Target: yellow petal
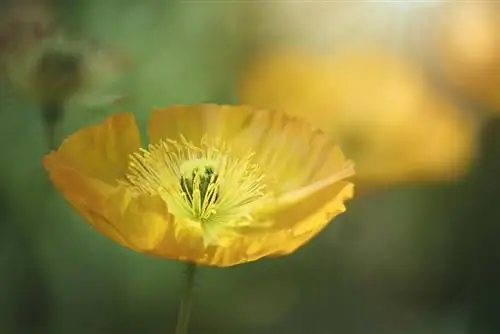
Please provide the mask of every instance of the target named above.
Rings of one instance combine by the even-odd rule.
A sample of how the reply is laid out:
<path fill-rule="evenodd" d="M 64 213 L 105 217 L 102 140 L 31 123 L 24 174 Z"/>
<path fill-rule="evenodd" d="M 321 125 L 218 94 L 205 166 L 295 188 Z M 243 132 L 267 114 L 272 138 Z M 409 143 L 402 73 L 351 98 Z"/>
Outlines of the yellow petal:
<path fill-rule="evenodd" d="M 150 254 L 155 256 L 201 264 L 208 264 L 205 258 L 205 249 L 202 229 L 200 225 L 191 224 L 188 222 L 172 216 L 169 217 L 166 230 L 162 240 Z"/>
<path fill-rule="evenodd" d="M 311 183 L 325 179 L 338 171 L 342 170 L 345 159 L 340 149 L 332 143 L 327 135 L 304 120 L 287 115 L 279 112 L 267 110 L 256 110 L 232 142 L 234 146 L 255 152 L 255 162 L 262 168 L 271 191 L 279 195 L 283 193 L 295 190 Z"/>
<path fill-rule="evenodd" d="M 310 240 L 315 236 L 330 222 L 338 215 L 345 211 L 344 202 L 352 198 L 354 194 L 354 184 L 346 182 L 340 182 L 309 197 L 288 210 L 276 214 L 273 218 L 278 220 L 281 219 L 289 220 L 295 214 L 301 217 L 292 228 L 281 233 L 280 237 L 283 239 L 283 242 L 273 244 L 277 246 L 272 255 L 278 255 L 289 254 Z M 284 220 L 281 224 L 287 224 Z"/>
<path fill-rule="evenodd" d="M 300 189 L 272 200 L 268 203 L 256 213 L 256 218 L 268 220 L 270 222 L 264 225 L 267 229 L 276 231 L 293 229 L 295 234 L 300 234 L 307 230 L 313 229 L 316 224 L 322 225 L 322 221 L 309 220 L 309 218 L 324 207 L 328 202 L 330 206 L 325 207 L 325 209 L 335 213 L 330 219 L 338 213 L 336 208 L 339 206 L 343 208 L 343 202 L 352 197 L 352 184 L 348 182 L 343 181 L 343 177 L 338 177 L 335 175 L 330 178 Z M 246 229 L 245 234 L 251 234 L 254 230 L 259 232 L 259 227 Z M 325 211 L 324 216 L 328 217 L 329 213 Z M 339 194 L 343 194 L 338 202 Z M 353 173 L 345 175 L 352 176 Z M 351 189 L 349 191 L 345 190 L 347 188 Z M 347 170 L 346 173 L 351 171 Z"/>
<path fill-rule="evenodd" d="M 150 143 L 156 143 L 158 140 L 167 138 L 177 140 L 183 135 L 189 141 L 196 143 L 200 143 L 202 136 L 207 136 L 208 138 L 219 137 L 225 140 L 232 138 L 241 128 L 253 112 L 253 108 L 246 106 L 230 106 L 210 104 L 202 104 L 198 105 L 186 106 L 181 105 L 160 109 L 153 110 L 149 122 L 149 139 Z"/>
<path fill-rule="evenodd" d="M 130 113 L 118 113 L 106 119 L 103 123 L 85 128 L 75 133 L 66 139 L 58 150 L 49 155 L 58 155 L 73 167 L 81 173 L 89 177 L 98 179 L 109 184 L 116 184 L 116 180 L 124 176 L 126 171 L 130 154 L 138 150 L 140 146 L 140 138 L 134 116 Z"/>
<path fill-rule="evenodd" d="M 130 153 L 137 151 L 140 146 L 139 135 L 134 117 L 131 113 L 121 113 L 110 117 L 100 124 L 86 128 L 77 132 L 64 141 L 59 150 L 52 152 L 44 158 L 44 165 L 47 170 L 54 185 L 63 195 L 68 202 L 92 225 L 99 231 L 120 244 L 141 251 L 154 248 L 163 236 L 165 229 L 165 220 L 168 215 L 164 202 L 157 197 L 143 196 L 133 197 L 131 193 L 117 184 L 116 180 L 123 177 L 126 171 Z"/>
<path fill-rule="evenodd" d="M 99 231 L 116 242 L 138 251 L 146 251 L 154 248 L 162 240 L 170 216 L 164 202 L 159 198 L 145 195 L 135 197 L 125 188 L 118 186 L 112 186 L 98 179 L 93 178 L 78 169 L 58 153 L 54 153 L 44 158 L 44 165 L 50 175 L 51 181 L 75 210 L 80 214 L 94 227 Z"/>

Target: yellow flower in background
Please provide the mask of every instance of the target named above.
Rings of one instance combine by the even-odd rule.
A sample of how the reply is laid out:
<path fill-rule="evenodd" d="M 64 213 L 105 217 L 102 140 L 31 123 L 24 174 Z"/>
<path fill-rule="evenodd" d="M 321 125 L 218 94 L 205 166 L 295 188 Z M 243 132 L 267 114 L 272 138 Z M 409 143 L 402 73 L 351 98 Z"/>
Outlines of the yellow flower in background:
<path fill-rule="evenodd" d="M 54 184 L 72 206 L 95 228 L 118 243 L 137 251 L 157 256 L 214 266 L 229 266 L 251 261 L 268 256 L 284 255 L 292 252 L 316 235 L 333 218 L 345 210 L 344 202 L 353 195 L 353 185 L 344 180 L 354 174 L 352 162 L 345 160 L 339 148 L 331 144 L 324 134 L 304 122 L 281 113 L 238 106 L 194 105 L 154 110 L 149 121 L 149 147 L 142 149 L 134 116 L 130 113 L 119 113 L 105 120 L 102 124 L 83 129 L 66 139 L 58 150 L 45 157 L 44 164 Z"/>
<path fill-rule="evenodd" d="M 431 49 L 438 67 L 441 71 L 444 78 L 470 98 L 481 101 L 500 112 L 500 41 L 498 34 L 500 27 L 500 8 L 497 3 L 476 1 L 465 2 L 459 1 L 452 1 L 440 7 L 433 31 Z"/>
<path fill-rule="evenodd" d="M 334 54 L 290 50 L 269 53 L 257 58 L 249 67 L 243 78 L 240 93 L 241 102 L 264 108 L 270 108 L 283 111 L 298 117 L 306 118 L 320 128 L 343 147 L 344 151 L 356 161 L 356 178 L 363 183 L 387 183 L 426 180 L 453 179 L 464 171 L 474 151 L 476 124 L 467 118 L 454 106 L 432 92 L 421 70 L 390 53 L 363 49 Z"/>
<path fill-rule="evenodd" d="M 251 65 L 244 78 L 241 86 L 240 95 L 242 101 L 261 107 L 280 109 L 295 116 L 306 117 L 316 125 L 333 134 L 332 129 L 363 127 L 363 131 L 374 132 L 373 137 L 381 139 L 378 132 L 399 131 L 400 125 L 410 117 L 418 115 L 426 106 L 427 101 L 424 81 L 419 72 L 389 53 L 377 52 L 353 51 L 335 55 L 302 51 L 285 51 L 275 53 L 273 52 L 260 57 Z"/>

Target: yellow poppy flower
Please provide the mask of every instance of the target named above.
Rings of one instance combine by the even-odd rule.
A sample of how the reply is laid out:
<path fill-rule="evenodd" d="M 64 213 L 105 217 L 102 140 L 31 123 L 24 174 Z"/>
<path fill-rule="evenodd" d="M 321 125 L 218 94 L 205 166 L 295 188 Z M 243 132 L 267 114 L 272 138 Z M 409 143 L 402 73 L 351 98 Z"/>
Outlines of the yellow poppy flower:
<path fill-rule="evenodd" d="M 338 147 L 332 145 L 325 135 L 302 121 L 280 113 L 241 106 L 208 105 L 178 106 L 154 110 L 149 121 L 149 146 L 141 150 L 138 130 L 132 113 L 119 113 L 105 120 L 102 124 L 83 129 L 66 139 L 59 149 L 44 157 L 44 164 L 54 184 L 72 206 L 95 228 L 118 243 L 137 251 L 157 256 L 214 266 L 229 266 L 251 261 L 267 256 L 285 255 L 292 252 L 316 235 L 333 218 L 345 210 L 343 202 L 353 195 L 353 185 L 344 180 L 354 174 L 352 162 L 346 160 Z"/>
<path fill-rule="evenodd" d="M 240 93 L 241 102 L 264 108 L 271 108 L 284 111 L 294 116 L 306 118 L 320 128 L 334 140 L 342 145 L 344 151 L 356 161 L 356 179 L 365 184 L 388 184 L 398 182 L 451 179 L 463 172 L 474 151 L 476 123 L 466 118 L 457 108 L 433 93 L 420 70 L 393 54 L 377 50 L 352 51 L 334 54 L 289 50 L 272 52 L 257 58 L 243 77 Z"/>

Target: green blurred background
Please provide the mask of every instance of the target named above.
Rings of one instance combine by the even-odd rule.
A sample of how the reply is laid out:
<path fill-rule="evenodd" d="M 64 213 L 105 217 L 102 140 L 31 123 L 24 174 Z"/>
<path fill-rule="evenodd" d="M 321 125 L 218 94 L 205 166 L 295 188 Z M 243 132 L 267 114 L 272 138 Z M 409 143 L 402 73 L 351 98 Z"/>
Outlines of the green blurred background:
<path fill-rule="evenodd" d="M 477 156 L 467 174 L 455 181 L 446 183 L 404 183 L 373 189 L 348 202 L 348 210 L 316 238 L 291 256 L 261 261 L 226 269 L 206 268 L 200 270 L 190 333 L 387 334 L 491 334 L 500 333 L 500 242 L 500 205 L 500 121 L 492 117 L 486 121 L 481 133 Z M 47 149 L 37 104 L 6 81 L 0 87 L 0 147 L 2 155 L 0 172 L 0 334 L 173 333 L 183 276 L 183 264 L 168 260 L 156 259 L 124 249 L 90 228 L 51 187 L 39 161 Z M 63 137 L 83 126 L 97 122 L 119 109 L 133 111 L 144 126 L 150 107 L 200 102 L 237 103 L 238 81 L 246 61 L 272 28 L 269 23 L 283 18 L 278 13 L 266 23 L 259 16 L 258 2 L 145 0 L 141 1 L 96 0 L 35 2 L 53 10 L 58 25 L 73 35 L 115 45 L 131 60 L 131 66 L 110 89 L 126 95 L 121 105 L 110 103 L 89 108 L 70 104 L 59 134 Z M 490 107 L 461 97 L 460 93 L 450 90 L 470 112 L 483 112 Z M 305 24 L 314 25 L 315 16 L 308 16 Z M 2 11 L 13 4 L 4 1 Z"/>

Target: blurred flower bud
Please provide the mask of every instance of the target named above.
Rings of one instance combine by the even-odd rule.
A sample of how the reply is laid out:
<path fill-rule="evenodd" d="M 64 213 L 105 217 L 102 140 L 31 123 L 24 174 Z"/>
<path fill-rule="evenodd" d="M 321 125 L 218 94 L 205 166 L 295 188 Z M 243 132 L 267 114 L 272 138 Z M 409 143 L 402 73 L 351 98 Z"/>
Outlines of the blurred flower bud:
<path fill-rule="evenodd" d="M 119 102 L 124 98 L 120 95 L 112 94 L 106 96 L 102 95 L 103 88 L 120 74 L 128 68 L 125 57 L 119 58 L 116 53 L 95 43 L 83 41 L 74 41 L 57 35 L 41 38 L 27 48 L 18 48 L 9 53 L 6 61 L 8 78 L 13 85 L 30 97 L 40 106 L 51 148 L 56 145 L 55 134 L 55 127 L 63 117 L 65 107 L 70 103 L 80 104 L 86 107 Z"/>
<path fill-rule="evenodd" d="M 30 95 L 39 103 L 64 103 L 73 98 L 84 99 L 86 94 L 94 94 L 96 90 L 115 78 L 119 74 L 129 68 L 124 65 L 125 60 L 117 60 L 118 58 L 113 52 L 89 42 L 73 41 L 58 36 L 41 40 L 25 52 L 12 53 L 7 64 L 9 79 L 14 85 Z"/>
<path fill-rule="evenodd" d="M 40 54 L 38 59 L 35 61 L 32 76 L 32 90 L 37 100 L 44 104 L 47 103 L 62 103 L 73 96 L 82 85 L 83 65 L 83 59 L 82 54 L 76 51 L 59 49 L 49 47 Z"/>

